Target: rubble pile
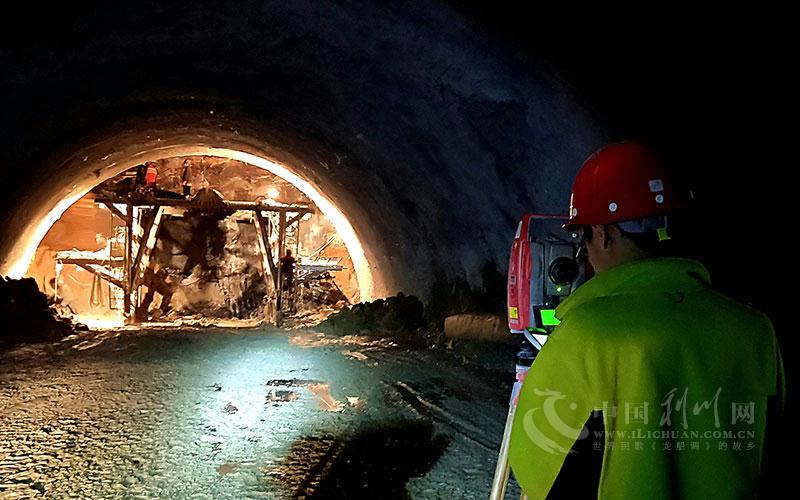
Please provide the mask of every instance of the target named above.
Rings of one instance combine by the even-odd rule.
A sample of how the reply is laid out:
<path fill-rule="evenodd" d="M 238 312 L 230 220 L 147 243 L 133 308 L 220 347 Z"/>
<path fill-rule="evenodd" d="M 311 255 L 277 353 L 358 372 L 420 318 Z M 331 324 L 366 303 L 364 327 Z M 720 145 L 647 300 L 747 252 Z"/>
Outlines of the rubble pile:
<path fill-rule="evenodd" d="M 358 303 L 333 315 L 318 325 L 317 329 L 324 332 L 343 335 L 358 334 L 377 336 L 410 334 L 426 327 L 423 303 L 415 296 L 407 296 L 400 292 L 395 296 L 368 302 Z"/>
<path fill-rule="evenodd" d="M 59 340 L 72 333 L 69 321 L 58 318 L 50 308 L 47 296 L 39 290 L 35 280 L 31 278 L 26 278 L 17 280 L 0 277 L 0 349 L 19 343 L 49 341 Z"/>
<path fill-rule="evenodd" d="M 292 329 L 306 327 L 314 327 L 349 305 L 349 301 L 328 273 L 319 278 L 300 282 L 295 289 L 294 312 L 284 317 L 281 323 L 282 327 Z"/>
<path fill-rule="evenodd" d="M 316 309 L 322 306 L 331 306 L 341 308 L 350 304 L 347 298 L 328 273 L 325 277 L 306 281 L 298 285 L 297 290 L 297 308 L 299 312 Z"/>

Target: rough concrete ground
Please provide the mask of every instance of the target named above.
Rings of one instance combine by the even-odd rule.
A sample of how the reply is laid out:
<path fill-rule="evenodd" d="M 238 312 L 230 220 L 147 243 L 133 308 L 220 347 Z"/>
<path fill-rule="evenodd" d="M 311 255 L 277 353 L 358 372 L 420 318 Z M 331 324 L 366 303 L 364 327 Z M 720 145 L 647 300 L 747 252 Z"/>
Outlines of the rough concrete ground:
<path fill-rule="evenodd" d="M 44 495 L 53 498 L 487 498 L 504 420 L 513 359 L 503 348 L 487 355 L 487 348 L 460 351 L 406 347 L 390 340 L 354 336 L 332 337 L 316 333 L 261 329 L 245 331 L 226 330 L 194 332 L 128 331 L 102 335 L 92 342 L 82 339 L 19 347 L 0 356 L 0 494 L 5 499 Z"/>

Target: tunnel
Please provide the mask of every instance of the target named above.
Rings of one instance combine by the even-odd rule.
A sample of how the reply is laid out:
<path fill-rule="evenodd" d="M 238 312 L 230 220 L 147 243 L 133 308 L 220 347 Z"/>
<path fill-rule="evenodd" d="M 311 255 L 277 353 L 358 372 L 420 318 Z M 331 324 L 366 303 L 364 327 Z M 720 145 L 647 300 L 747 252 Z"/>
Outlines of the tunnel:
<path fill-rule="evenodd" d="M 569 189 L 569 176 L 560 175 L 563 169 L 572 170 L 601 141 L 602 131 L 572 93 L 543 71 L 530 80 L 513 61 L 480 53 L 484 48 L 464 25 L 441 47 L 431 43 L 437 24 L 450 23 L 445 14 L 397 12 L 383 22 L 392 28 L 371 40 L 358 31 L 354 13 L 341 12 L 330 26 L 354 24 L 349 41 L 342 28 L 333 33 L 302 26 L 303 9 L 285 7 L 269 14 L 289 21 L 284 33 L 270 27 L 270 39 L 259 40 L 259 53 L 244 39 L 239 47 L 232 41 L 252 28 L 234 25 L 240 19 L 230 12 L 232 25 L 187 17 L 184 22 L 216 26 L 220 33 L 205 38 L 210 43 L 221 37 L 235 45 L 215 55 L 212 68 L 205 59 L 192 64 L 185 53 L 207 54 L 189 39 L 183 49 L 161 47 L 161 39 L 134 34 L 129 35 L 143 45 L 134 51 L 144 58 L 127 60 L 123 67 L 109 72 L 100 61 L 117 50 L 114 40 L 99 39 L 91 43 L 107 55 L 87 53 L 68 63 L 89 77 L 72 88 L 61 88 L 59 102 L 77 111 L 87 129 L 69 121 L 67 133 L 53 131 L 62 143 L 35 160 L 60 185 L 18 180 L 36 191 L 20 193 L 23 203 L 7 200 L 16 210 L 4 235 L 19 235 L 16 242 L 3 238 L 3 274 L 23 276 L 32 249 L 57 211 L 86 188 L 127 166 L 125 162 L 160 157 L 182 147 L 203 147 L 238 150 L 261 157 L 279 159 L 300 178 L 316 186 L 349 219 L 361 242 L 376 279 L 374 285 L 364 284 L 366 295 L 378 297 L 400 292 L 427 296 L 437 269 L 471 279 L 486 260 L 505 261 L 506 237 L 524 206 L 544 212 L 561 210 Z M 431 27 L 415 41 L 403 40 L 403 23 L 414 23 L 415 16 L 433 16 Z M 375 61 L 409 53 L 397 69 L 376 65 Z M 146 74 L 162 76 L 161 66 L 170 68 L 170 78 L 187 78 L 182 82 L 159 82 Z M 360 60 L 351 50 L 354 45 L 370 47 L 370 59 Z M 499 220 L 507 232 L 490 235 L 483 231 Z M 132 101 L 124 87 L 135 83 L 139 103 Z M 412 201 L 420 188 L 427 191 L 422 207 Z M 112 92 L 101 100 L 86 85 Z M 401 88 L 391 72 L 399 70 L 404 75 Z M 508 139 L 514 143 L 507 153 L 497 154 Z M 127 43 L 128 37 L 115 30 L 117 43 Z M 429 228 L 425 221 L 434 217 L 443 223 Z M 10 173 L 16 178 L 29 170 L 16 168 Z M 523 165 L 537 165 L 520 176 Z M 268 86 L 255 89 L 253 79 Z M 502 120 L 503 130 L 493 125 Z M 51 137 L 38 139 L 53 144 Z"/>
<path fill-rule="evenodd" d="M 73 205 L 140 165 L 203 157 L 249 164 L 291 185 L 330 221 L 346 252 L 354 283 L 345 307 L 390 330 L 412 315 L 432 330 L 446 328 L 445 317 L 460 315 L 465 329 L 492 330 L 498 343 L 484 344 L 474 339 L 435 341 L 420 325 L 414 346 L 429 340 L 436 348 L 398 355 L 388 340 L 358 331 L 348 315 L 337 324 L 352 336 L 282 328 L 270 320 L 260 330 L 182 329 L 135 328 L 65 332 L 37 353 L 10 351 L 12 369 L 3 369 L 2 385 L 25 384 L 43 400 L 54 396 L 47 382 L 113 394 L 136 386 L 144 373 L 153 377 L 113 423 L 114 399 L 63 397 L 64 410 L 34 419 L 9 388 L 0 397 L 12 409 L 2 415 L 4 425 L 35 420 L 25 432 L 62 428 L 81 443 L 110 440 L 127 450 L 109 461 L 82 462 L 80 478 L 62 468 L 26 476 L 0 459 L 0 490 L 89 491 L 100 497 L 125 490 L 145 495 L 186 495 L 203 490 L 226 499 L 261 491 L 316 498 L 348 496 L 362 479 L 346 464 L 360 462 L 375 497 L 485 498 L 492 478 L 485 463 L 494 461 L 502 433 L 515 351 L 505 336 L 506 282 L 511 244 L 522 213 L 567 215 L 573 178 L 586 158 L 605 143 L 628 139 L 646 140 L 672 161 L 693 184 L 698 213 L 690 241 L 720 290 L 765 312 L 773 322 L 787 361 L 785 297 L 771 290 L 778 278 L 760 263 L 772 250 L 757 248 L 755 234 L 734 245 L 725 238 L 757 230 L 780 236 L 785 224 L 770 215 L 786 210 L 778 169 L 753 166 L 786 164 L 770 112 L 782 108 L 772 56 L 759 49 L 781 42 L 743 34 L 744 16 L 719 24 L 676 12 L 628 19 L 611 12 L 568 13 L 542 8 L 537 15 L 484 2 L 318 2 L 314 1 L 168 4 L 154 2 L 24 8 L 3 33 L 0 121 L 0 275 L 12 281 L 31 276 L 42 293 L 55 293 L 35 272 L 37 251 L 54 225 Z M 147 441 L 159 432 L 185 454 L 119 440 L 120 425 Z M 292 428 L 289 410 L 302 403 L 318 412 Z M 397 370 L 397 379 L 382 375 L 369 385 L 371 363 Z M 485 420 L 462 407 L 478 398 L 487 405 Z M 130 372 L 112 374 L 119 352 L 125 353 Z M 92 478 L 102 468 L 115 471 L 113 485 Z M 15 379 L 40 364 L 44 378 Z M 169 471 L 183 471 L 196 485 L 179 484 Z M 384 469 L 370 466 L 384 453 L 395 454 Z M 86 423 L 94 418 L 110 429 L 96 432 Z M 193 466 L 193 445 L 208 458 Z M 460 381 L 480 379 L 469 395 Z M 339 428 L 335 416 L 357 415 Z M 64 362 L 43 363 L 45 356 L 63 356 Z M 383 491 L 375 485 L 377 477 L 389 477 Z M 376 321 L 374 311 L 397 307 Z M 185 435 L 171 434 L 168 426 L 185 428 Z M 403 440 L 422 450 L 417 458 Z M 450 470 L 468 471 L 448 481 Z M 461 464 L 453 454 L 472 457 Z"/>

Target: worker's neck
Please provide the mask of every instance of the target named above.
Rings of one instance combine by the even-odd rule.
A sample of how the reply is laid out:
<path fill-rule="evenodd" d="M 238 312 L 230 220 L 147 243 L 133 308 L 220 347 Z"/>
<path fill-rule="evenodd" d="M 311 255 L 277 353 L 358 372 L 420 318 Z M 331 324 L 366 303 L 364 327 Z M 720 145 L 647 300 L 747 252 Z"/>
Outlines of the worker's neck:
<path fill-rule="evenodd" d="M 597 273 L 603 272 L 616 267 L 637 261 L 654 257 L 653 253 L 643 251 L 631 242 L 619 239 L 612 242 L 607 249 L 603 262 L 594 268 Z"/>

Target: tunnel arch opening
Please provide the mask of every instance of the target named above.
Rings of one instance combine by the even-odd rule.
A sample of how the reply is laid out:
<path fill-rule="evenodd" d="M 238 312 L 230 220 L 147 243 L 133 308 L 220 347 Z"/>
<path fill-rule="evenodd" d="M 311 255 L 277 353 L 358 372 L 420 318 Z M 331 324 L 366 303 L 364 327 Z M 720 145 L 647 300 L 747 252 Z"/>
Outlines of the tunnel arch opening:
<path fill-rule="evenodd" d="M 285 181 L 307 197 L 328 220 L 344 244 L 352 264 L 358 291 L 357 298 L 361 301 L 368 301 L 376 297 L 376 286 L 384 280 L 375 272 L 377 266 L 371 263 L 366 246 L 343 209 L 315 182 L 302 173 L 302 168 L 270 157 L 250 147 L 217 147 L 208 144 L 174 143 L 169 145 L 157 144 L 124 156 L 117 153 L 107 154 L 92 163 L 87 162 L 89 154 L 80 159 L 80 152 L 69 160 L 83 167 L 79 175 L 65 178 L 56 196 L 51 195 L 44 216 L 32 219 L 19 233 L 2 265 L 3 269 L 0 273 L 17 278 L 27 276 L 37 250 L 50 229 L 69 208 L 98 185 L 142 163 L 169 159 L 200 156 L 229 159 L 264 170 Z"/>

